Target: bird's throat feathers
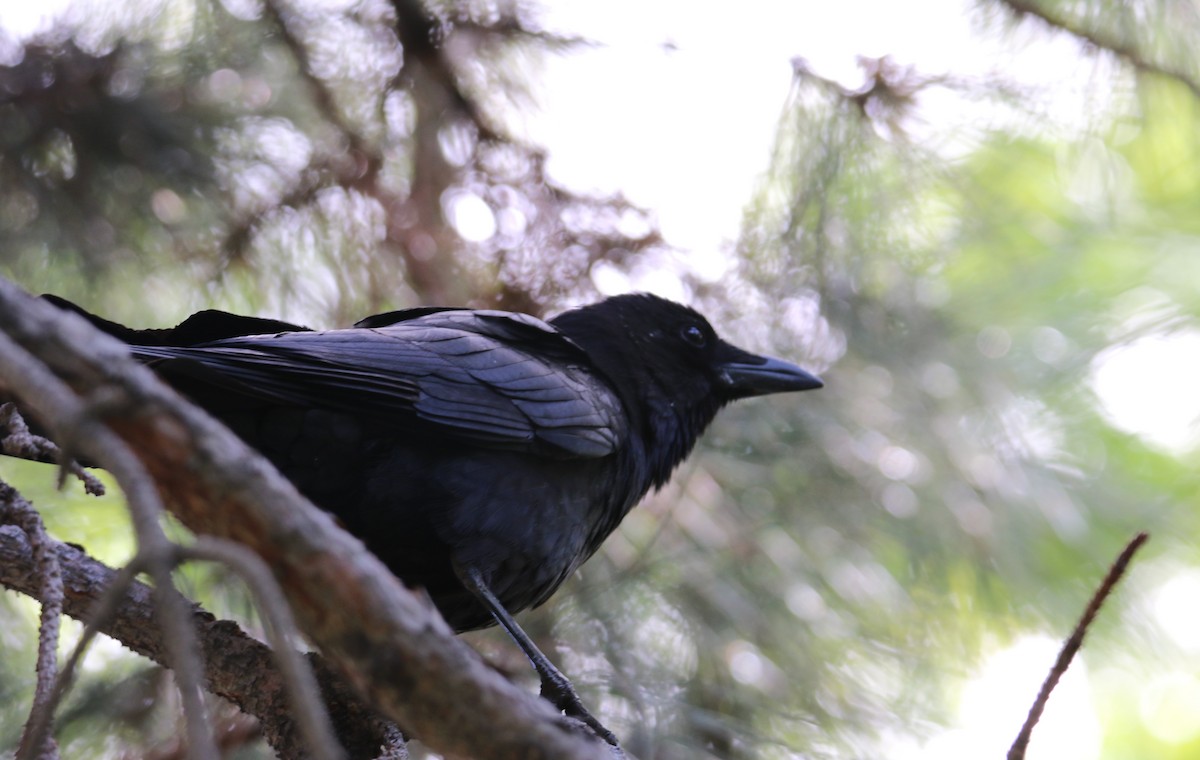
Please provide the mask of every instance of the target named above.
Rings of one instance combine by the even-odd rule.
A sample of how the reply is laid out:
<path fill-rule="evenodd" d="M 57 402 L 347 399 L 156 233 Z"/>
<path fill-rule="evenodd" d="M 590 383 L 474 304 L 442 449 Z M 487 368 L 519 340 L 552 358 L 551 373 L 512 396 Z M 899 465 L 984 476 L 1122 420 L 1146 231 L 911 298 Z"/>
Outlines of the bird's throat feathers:
<path fill-rule="evenodd" d="M 701 406 L 685 409 L 673 404 L 669 405 L 664 409 L 658 406 L 654 406 L 649 428 L 650 438 L 648 451 L 657 452 L 651 459 L 651 478 L 655 489 L 661 488 L 669 479 L 675 468 L 687 458 L 701 436 L 714 419 L 721 406 L 720 402 L 714 400 Z"/>

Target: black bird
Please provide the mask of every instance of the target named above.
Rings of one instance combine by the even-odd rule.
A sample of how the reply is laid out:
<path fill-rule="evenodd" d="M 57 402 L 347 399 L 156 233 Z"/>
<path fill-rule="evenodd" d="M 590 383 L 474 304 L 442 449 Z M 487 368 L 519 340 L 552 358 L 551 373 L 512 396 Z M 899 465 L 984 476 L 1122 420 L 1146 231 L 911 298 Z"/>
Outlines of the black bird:
<path fill-rule="evenodd" d="M 561 314 L 548 322 L 523 314 L 488 310 L 417 308 L 370 316 L 349 329 L 314 331 L 288 323 L 211 311 L 197 313 L 173 329 L 135 330 L 101 319 L 53 295 L 46 298 L 129 344 L 134 355 L 263 454 L 313 502 L 332 513 L 406 584 L 424 588 L 452 628 L 460 632 L 500 623 L 528 655 L 541 677 L 543 695 L 615 745 L 617 740 L 583 707 L 570 684 L 511 618 L 514 613 L 542 604 L 597 548 L 648 490 L 662 486 L 724 404 L 739 398 L 822 387 L 821 380 L 790 363 L 749 353 L 720 339 L 702 315 L 687 307 L 650 295 L 623 295 Z"/>

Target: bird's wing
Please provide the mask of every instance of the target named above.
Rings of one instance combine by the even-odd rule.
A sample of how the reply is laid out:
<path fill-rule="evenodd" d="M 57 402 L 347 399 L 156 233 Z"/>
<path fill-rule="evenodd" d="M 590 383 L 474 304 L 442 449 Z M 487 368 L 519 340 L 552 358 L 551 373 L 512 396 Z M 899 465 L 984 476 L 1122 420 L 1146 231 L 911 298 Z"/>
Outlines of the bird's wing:
<path fill-rule="evenodd" d="M 561 456 L 600 457 L 613 452 L 627 425 L 619 400 L 607 385 L 590 370 L 586 355 L 553 327 L 532 317 L 504 312 L 457 310 L 416 310 L 411 315 L 393 316 L 381 326 L 318 332 L 296 332 L 228 338 L 203 345 L 182 347 L 134 346 L 135 355 L 171 375 L 179 374 L 265 402 L 330 409 L 415 431 L 426 431 L 487 446 L 520 449 Z"/>

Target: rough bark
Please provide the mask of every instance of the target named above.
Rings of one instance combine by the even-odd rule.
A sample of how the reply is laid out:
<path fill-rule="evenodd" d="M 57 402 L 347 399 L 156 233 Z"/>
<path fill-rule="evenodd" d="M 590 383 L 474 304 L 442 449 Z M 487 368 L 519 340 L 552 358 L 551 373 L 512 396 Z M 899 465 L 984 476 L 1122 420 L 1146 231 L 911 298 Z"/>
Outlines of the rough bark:
<path fill-rule="evenodd" d="M 258 719 L 267 741 L 282 757 L 300 757 L 304 747 L 290 717 L 286 693 L 268 647 L 244 632 L 235 622 L 220 620 L 196 605 L 193 609 L 193 622 L 198 631 L 204 661 L 205 681 L 210 692 L 229 700 L 245 713 Z M 350 758 L 373 758 L 379 754 L 379 747 L 389 740 L 387 727 L 353 694 L 318 656 L 309 656 L 340 738 Z M 138 581 L 132 584 L 109 621 L 100 630 L 133 651 L 161 665 L 169 665 L 160 630 L 154 622 L 155 611 L 150 587 Z M 80 621 L 90 622 L 97 603 L 118 572 L 87 555 L 82 549 L 55 541 L 54 546 L 64 583 L 64 612 Z M 17 526 L 0 525 L 0 585 L 40 600 L 39 580 L 28 539 Z"/>

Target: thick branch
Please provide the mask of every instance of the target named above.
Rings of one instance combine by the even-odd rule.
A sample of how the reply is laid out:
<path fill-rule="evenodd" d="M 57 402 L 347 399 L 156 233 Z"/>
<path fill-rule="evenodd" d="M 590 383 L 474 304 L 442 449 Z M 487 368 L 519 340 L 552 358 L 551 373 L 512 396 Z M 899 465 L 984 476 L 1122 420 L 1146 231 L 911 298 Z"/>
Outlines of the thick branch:
<path fill-rule="evenodd" d="M 383 712 L 440 752 L 497 758 L 609 758 L 605 745 L 571 727 L 544 702 L 497 675 L 465 644 L 456 639 L 427 599 L 407 591 L 363 545 L 336 526 L 330 516 L 306 502 L 284 478 L 226 429 L 161 385 L 149 371 L 133 363 L 123 345 L 102 335 L 74 315 L 65 314 L 0 279 L 0 329 L 37 356 L 82 394 L 102 389 L 136 412 L 108 418 L 107 424 L 137 450 L 176 515 L 195 532 L 240 541 L 264 558 L 273 569 L 303 629 L 340 671 Z"/>
<path fill-rule="evenodd" d="M 245 713 L 258 718 L 268 742 L 284 757 L 300 757 L 304 746 L 289 713 L 286 693 L 268 647 L 242 631 L 234 622 L 219 620 L 195 605 L 192 616 L 201 642 L 207 690 L 229 700 Z M 319 657 L 310 656 L 328 709 L 351 758 L 374 758 L 393 730 L 377 718 L 361 703 Z M 151 587 L 135 581 L 101 631 L 140 655 L 167 667 L 168 663 L 160 629 L 155 625 Z M 65 595 L 64 612 L 80 621 L 89 622 L 105 589 L 111 584 L 117 572 L 70 545 L 52 542 L 62 573 Z M 0 585 L 41 600 L 39 580 L 27 536 L 16 526 L 0 525 Z"/>

